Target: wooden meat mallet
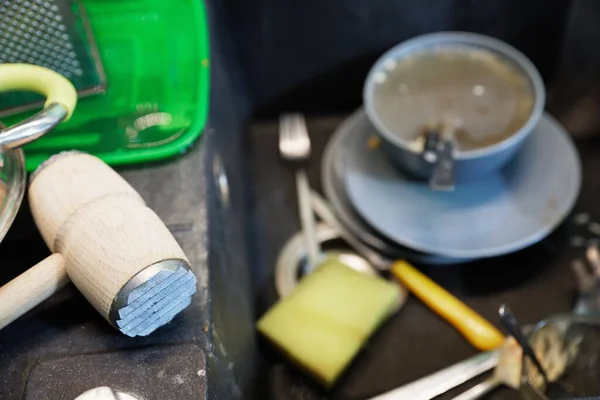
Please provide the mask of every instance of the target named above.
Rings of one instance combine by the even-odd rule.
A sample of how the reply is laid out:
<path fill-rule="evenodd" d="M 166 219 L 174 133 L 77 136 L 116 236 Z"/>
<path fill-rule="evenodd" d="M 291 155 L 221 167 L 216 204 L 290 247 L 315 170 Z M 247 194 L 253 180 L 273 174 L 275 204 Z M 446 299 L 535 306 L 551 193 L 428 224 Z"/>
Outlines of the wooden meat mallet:
<path fill-rule="evenodd" d="M 54 156 L 40 166 L 31 178 L 29 190 L 29 203 L 36 224 L 45 242 L 54 254 L 0 288 L 0 330 L 72 281 L 97 310 L 115 327 L 128 336 L 144 336 L 170 321 L 191 303 L 191 298 L 196 290 L 196 280 L 185 254 L 160 218 L 145 203 L 139 194 L 118 174 L 98 158 L 80 152 L 65 152 Z"/>

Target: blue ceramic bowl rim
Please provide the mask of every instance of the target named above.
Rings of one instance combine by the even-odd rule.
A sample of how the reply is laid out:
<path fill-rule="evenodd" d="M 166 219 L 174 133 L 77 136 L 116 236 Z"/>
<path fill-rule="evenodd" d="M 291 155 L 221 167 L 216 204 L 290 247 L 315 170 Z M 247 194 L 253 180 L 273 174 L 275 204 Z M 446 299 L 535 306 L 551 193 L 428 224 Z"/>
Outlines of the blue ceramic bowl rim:
<path fill-rule="evenodd" d="M 530 134 L 539 121 L 544 111 L 546 93 L 542 78 L 533 63 L 522 53 L 511 45 L 497 39 L 484 35 L 468 32 L 441 32 L 422 35 L 403 42 L 395 46 L 382 55 L 372 67 L 367 76 L 363 89 L 363 99 L 365 109 L 370 120 L 382 136 L 393 145 L 412 153 L 416 153 L 409 143 L 384 125 L 375 110 L 373 105 L 375 81 L 375 75 L 384 69 L 386 63 L 390 60 L 397 60 L 437 45 L 444 45 L 454 44 L 489 50 L 511 61 L 521 69 L 532 85 L 535 101 L 531 115 L 524 125 L 512 135 L 500 142 L 484 148 L 457 152 L 455 159 L 460 160 L 486 157 L 503 151 L 522 142 L 524 138 Z"/>

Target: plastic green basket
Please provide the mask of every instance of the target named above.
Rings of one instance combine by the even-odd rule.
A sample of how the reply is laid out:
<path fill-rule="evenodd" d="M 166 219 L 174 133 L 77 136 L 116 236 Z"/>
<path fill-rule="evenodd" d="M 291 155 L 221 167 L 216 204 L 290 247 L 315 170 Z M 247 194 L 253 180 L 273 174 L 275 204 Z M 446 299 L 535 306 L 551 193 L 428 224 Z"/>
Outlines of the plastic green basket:
<path fill-rule="evenodd" d="M 204 3 L 199 0 L 84 0 L 83 4 L 92 28 L 106 75 L 107 89 L 104 93 L 81 99 L 72 119 L 37 141 L 26 146 L 27 169 L 32 170 L 54 153 L 67 149 L 75 149 L 95 154 L 112 165 L 158 160 L 184 152 L 203 131 L 208 111 L 209 77 L 209 39 Z M 25 114 L 3 119 L 7 126 L 25 117 Z"/>

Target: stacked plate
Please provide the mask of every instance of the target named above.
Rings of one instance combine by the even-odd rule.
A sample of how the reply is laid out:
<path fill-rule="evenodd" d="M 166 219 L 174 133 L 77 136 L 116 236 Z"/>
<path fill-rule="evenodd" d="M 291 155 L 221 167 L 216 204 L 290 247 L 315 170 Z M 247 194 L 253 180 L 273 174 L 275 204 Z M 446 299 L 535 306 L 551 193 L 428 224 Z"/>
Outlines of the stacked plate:
<path fill-rule="evenodd" d="M 361 108 L 348 118 L 336 131 L 327 146 L 322 163 L 322 181 L 325 193 L 340 219 L 349 230 L 363 241 L 387 256 L 432 264 L 451 264 L 514 252 L 540 241 L 562 222 L 574 205 L 580 189 L 581 169 L 577 152 L 568 134 L 551 116 L 542 113 L 543 99 L 539 108 L 539 116 L 529 118 L 526 124 L 533 122 L 531 127 L 526 126 L 507 139 L 484 149 L 461 151 L 460 146 L 454 161 L 460 174 L 461 162 L 478 159 L 486 161 L 509 148 L 512 153 L 495 168 L 479 176 L 467 178 L 459 175 L 454 191 L 438 191 L 431 189 L 427 179 L 415 177 L 415 171 L 394 159 L 398 154 L 389 154 L 390 136 L 381 120 L 374 121 L 378 116 L 367 93 L 370 84 L 368 78 L 365 91 L 365 103 L 368 112 Z M 378 71 L 371 71 L 370 78 L 377 77 Z M 379 85 L 387 80 L 379 74 Z M 475 167 L 471 165 L 465 170 L 470 173 Z M 385 58 L 376 65 L 386 65 Z"/>

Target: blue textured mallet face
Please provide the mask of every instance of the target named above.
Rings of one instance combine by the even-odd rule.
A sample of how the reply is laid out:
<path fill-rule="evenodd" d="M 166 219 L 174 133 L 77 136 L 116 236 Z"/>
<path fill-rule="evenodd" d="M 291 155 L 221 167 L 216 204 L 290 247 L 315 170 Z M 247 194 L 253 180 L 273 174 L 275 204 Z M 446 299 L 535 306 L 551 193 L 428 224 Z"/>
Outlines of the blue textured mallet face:
<path fill-rule="evenodd" d="M 131 291 L 127 299 L 127 304 L 119 309 L 116 324 L 120 331 L 131 337 L 148 335 L 158 328 L 170 322 L 177 314 L 190 305 L 192 296 L 196 291 L 197 280 L 192 272 L 180 266 L 175 271 L 165 270 L 159 272 L 140 286 Z"/>

